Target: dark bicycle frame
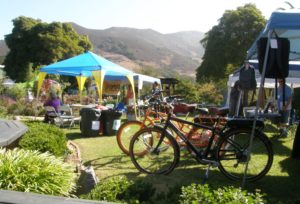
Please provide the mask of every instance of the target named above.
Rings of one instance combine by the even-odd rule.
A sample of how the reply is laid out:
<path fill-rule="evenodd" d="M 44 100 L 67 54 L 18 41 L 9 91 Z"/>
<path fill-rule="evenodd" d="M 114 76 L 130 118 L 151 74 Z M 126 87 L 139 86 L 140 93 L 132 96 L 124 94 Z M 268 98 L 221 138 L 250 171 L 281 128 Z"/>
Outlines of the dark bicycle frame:
<path fill-rule="evenodd" d="M 159 147 L 163 141 L 164 138 L 168 128 L 170 128 L 175 131 L 175 132 L 187 145 L 196 155 L 198 159 L 202 160 L 203 162 L 216 161 L 211 159 L 210 159 L 206 161 L 205 159 L 207 159 L 211 149 L 212 144 L 214 140 L 216 134 L 215 134 L 217 127 L 218 122 L 219 124 L 219 118 L 214 126 L 208 126 L 200 124 L 187 121 L 173 116 L 169 112 L 167 119 L 163 128 L 163 132 L 161 137 L 153 151 L 153 153 L 159 153 L 158 150 Z M 198 151 L 194 145 L 189 141 L 185 134 L 180 131 L 172 121 L 174 121 L 185 124 L 193 126 L 193 128 L 200 128 L 212 131 L 212 135 L 209 139 L 209 141 L 208 145 L 204 150 L 200 151 Z M 221 134 L 218 136 L 221 136 L 223 132 L 226 128 L 226 124 L 220 131 L 218 129 L 218 134 Z"/>

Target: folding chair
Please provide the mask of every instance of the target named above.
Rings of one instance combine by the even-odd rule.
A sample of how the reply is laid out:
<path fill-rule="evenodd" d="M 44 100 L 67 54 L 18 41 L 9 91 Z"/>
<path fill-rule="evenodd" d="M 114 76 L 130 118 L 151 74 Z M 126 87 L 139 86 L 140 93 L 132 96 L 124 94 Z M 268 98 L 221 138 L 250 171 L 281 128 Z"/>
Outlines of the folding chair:
<path fill-rule="evenodd" d="M 46 106 L 44 107 L 46 112 L 47 117 L 47 121 L 45 122 L 48 122 L 52 124 L 57 124 L 57 120 L 58 114 L 54 107 L 50 106 Z"/>
<path fill-rule="evenodd" d="M 74 116 L 72 115 L 72 111 L 70 107 L 66 106 L 61 106 L 57 109 L 59 110 L 57 112 L 54 107 L 50 106 L 45 106 L 45 109 L 47 113 L 48 117 L 52 124 L 54 124 L 60 127 L 65 127 L 63 126 L 67 123 L 69 127 L 73 126 L 74 122 Z"/>
<path fill-rule="evenodd" d="M 75 118 L 75 116 L 73 114 L 71 107 L 67 105 L 63 105 L 58 108 L 59 112 L 58 117 L 60 121 L 60 126 L 64 126 L 65 123 L 67 123 L 71 128 L 74 124 L 75 120 L 80 120 L 80 118 Z"/>

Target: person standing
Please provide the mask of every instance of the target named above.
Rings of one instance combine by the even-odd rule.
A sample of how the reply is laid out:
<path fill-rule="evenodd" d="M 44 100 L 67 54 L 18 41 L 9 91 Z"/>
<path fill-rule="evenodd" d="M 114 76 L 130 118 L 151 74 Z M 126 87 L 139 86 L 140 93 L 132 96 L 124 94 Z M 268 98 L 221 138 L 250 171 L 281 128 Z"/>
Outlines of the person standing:
<path fill-rule="evenodd" d="M 243 92 L 242 105 L 242 107 L 247 107 L 248 105 L 248 97 L 249 91 L 254 91 L 256 90 L 257 82 L 256 84 L 255 72 L 254 67 L 251 65 L 250 64 L 248 60 L 245 60 L 244 63 L 243 67 L 240 69 L 239 78 L 240 88 Z"/>
<path fill-rule="evenodd" d="M 279 113 L 281 114 L 281 118 L 279 126 L 280 130 L 280 135 L 285 137 L 288 135 L 287 128 L 291 110 L 292 95 L 292 91 L 291 87 L 284 83 L 284 79 L 278 79 L 279 86 L 278 89 L 278 98 L 277 102 Z"/>
<path fill-rule="evenodd" d="M 228 115 L 229 117 L 238 116 L 237 109 L 238 109 L 238 105 L 240 93 L 240 82 L 238 81 L 237 80 L 231 90 L 230 94 L 229 107 L 229 111 Z"/>
<path fill-rule="evenodd" d="M 152 97 L 155 99 L 161 99 L 161 92 L 162 92 L 158 83 L 158 82 L 155 81 L 153 84 L 151 92 L 152 93 Z"/>

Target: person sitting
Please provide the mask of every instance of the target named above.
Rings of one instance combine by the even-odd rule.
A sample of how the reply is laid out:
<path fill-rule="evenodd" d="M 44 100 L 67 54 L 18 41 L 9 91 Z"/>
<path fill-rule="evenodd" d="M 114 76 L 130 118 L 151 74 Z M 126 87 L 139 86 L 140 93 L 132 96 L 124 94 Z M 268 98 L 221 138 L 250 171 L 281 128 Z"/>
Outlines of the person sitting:
<path fill-rule="evenodd" d="M 286 84 L 284 84 L 284 80 L 282 79 L 278 79 L 279 86 L 278 89 L 278 108 L 279 112 L 281 115 L 281 120 L 279 125 L 280 131 L 280 135 L 285 137 L 288 135 L 287 128 L 291 110 L 292 94 L 292 92 L 291 87 L 290 87 Z M 283 91 L 284 89 L 285 96 L 283 99 Z"/>
<path fill-rule="evenodd" d="M 61 100 L 60 100 L 54 92 L 50 92 L 50 94 L 48 100 L 44 103 L 44 107 L 47 106 L 52 106 L 58 114 L 59 109 L 58 111 L 59 108 L 62 104 Z M 44 118 L 44 122 L 48 123 L 49 122 L 50 122 L 49 114 L 51 113 L 47 112 L 46 113 Z"/>

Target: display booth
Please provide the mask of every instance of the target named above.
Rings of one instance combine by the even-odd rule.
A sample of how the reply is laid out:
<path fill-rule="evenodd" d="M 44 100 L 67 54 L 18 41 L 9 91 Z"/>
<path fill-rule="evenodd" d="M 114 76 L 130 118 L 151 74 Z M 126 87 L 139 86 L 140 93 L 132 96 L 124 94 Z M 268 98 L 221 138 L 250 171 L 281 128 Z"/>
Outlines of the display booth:
<path fill-rule="evenodd" d="M 292 61 L 299 61 L 300 57 L 300 9 L 290 9 L 292 10 L 277 11 L 273 12 L 265 27 L 248 51 L 247 55 L 247 59 L 254 60 L 258 60 L 259 71 L 261 75 L 260 80 L 258 97 L 261 98 L 266 79 L 267 78 L 283 78 L 287 77 L 287 83 L 291 74 Z M 257 101 L 253 123 L 251 137 L 249 145 L 249 152 L 247 156 L 247 164 L 249 162 L 251 152 L 254 133 L 258 116 L 259 101 Z M 246 166 L 242 185 L 244 185 L 247 172 L 247 165 Z M 299 66 L 295 66 L 295 69 L 300 68 Z"/>

